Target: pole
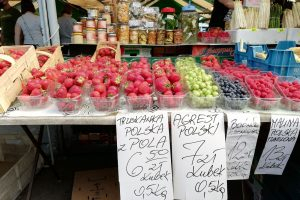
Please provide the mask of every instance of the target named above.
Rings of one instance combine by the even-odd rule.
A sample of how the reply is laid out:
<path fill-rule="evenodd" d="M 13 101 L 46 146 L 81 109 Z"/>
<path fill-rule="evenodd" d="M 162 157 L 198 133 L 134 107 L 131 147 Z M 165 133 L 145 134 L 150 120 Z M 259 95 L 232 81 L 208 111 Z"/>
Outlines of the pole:
<path fill-rule="evenodd" d="M 48 24 L 49 22 L 51 44 L 54 45 L 58 45 L 60 44 L 59 31 L 59 27 L 57 19 L 57 15 L 56 6 L 55 0 L 48 0 L 44 2 L 46 2 L 48 17 Z"/>
<path fill-rule="evenodd" d="M 39 9 L 41 25 L 42 28 L 43 38 L 44 45 L 50 45 L 49 34 L 49 30 L 47 14 L 47 8 L 44 0 L 38 0 Z"/>

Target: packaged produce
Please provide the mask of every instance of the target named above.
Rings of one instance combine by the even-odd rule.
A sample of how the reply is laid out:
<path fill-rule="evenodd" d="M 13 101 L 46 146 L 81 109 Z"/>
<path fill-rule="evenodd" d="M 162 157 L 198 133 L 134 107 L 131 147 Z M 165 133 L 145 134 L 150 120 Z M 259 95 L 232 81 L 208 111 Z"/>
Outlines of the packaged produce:
<path fill-rule="evenodd" d="M 131 2 L 130 7 L 130 18 L 133 19 L 139 19 L 141 14 L 142 14 L 142 6 L 141 2 L 140 2 L 136 0 L 135 0 Z"/>
<path fill-rule="evenodd" d="M 183 42 L 183 34 L 182 29 L 177 29 L 175 30 L 174 31 L 174 44 L 182 44 Z"/>
<path fill-rule="evenodd" d="M 159 13 L 159 8 L 157 7 L 144 7 L 143 12 L 143 21 L 146 22 L 157 22 Z"/>
<path fill-rule="evenodd" d="M 117 5 L 117 18 L 119 23 L 128 23 L 129 21 L 129 2 L 128 2 L 125 0 L 121 0 Z"/>
<path fill-rule="evenodd" d="M 165 39 L 165 44 L 173 44 L 174 37 L 174 33 L 173 30 L 166 30 Z"/>
<path fill-rule="evenodd" d="M 130 44 L 138 44 L 139 42 L 139 29 L 137 28 L 130 28 Z"/>
<path fill-rule="evenodd" d="M 139 29 L 138 40 L 139 38 L 139 44 L 147 44 L 147 37 L 148 39 L 147 30 L 145 29 Z"/>
<path fill-rule="evenodd" d="M 117 33 L 117 25 L 114 23 L 110 23 L 112 24 L 107 24 L 107 33 Z"/>
<path fill-rule="evenodd" d="M 158 29 L 157 32 L 157 43 L 156 41 L 157 44 L 162 45 L 165 43 L 165 35 L 166 33 L 164 29 Z"/>
<path fill-rule="evenodd" d="M 100 29 L 106 29 L 107 28 L 107 24 L 106 19 L 101 17 L 102 18 L 98 18 L 97 28 Z"/>
<path fill-rule="evenodd" d="M 120 24 L 118 28 L 118 39 L 121 44 L 128 44 L 129 42 L 129 37 L 130 39 L 129 32 L 129 28 L 128 24 Z"/>
<path fill-rule="evenodd" d="M 148 44 L 156 44 L 156 35 L 157 37 L 156 29 L 148 29 Z"/>
<path fill-rule="evenodd" d="M 182 12 L 180 18 L 180 20 L 183 32 L 183 42 L 186 43 L 196 43 L 197 41 L 197 35 L 199 31 L 199 27 L 198 22 L 199 16 L 197 12 L 195 7 L 191 5 L 190 5 L 182 8 Z"/>
<path fill-rule="evenodd" d="M 175 9 L 170 7 L 165 7 L 167 8 L 163 8 L 161 12 L 163 13 L 163 17 L 162 18 L 164 26 L 165 29 L 168 30 L 174 30 L 177 26 L 177 17 L 175 13 Z"/>
<path fill-rule="evenodd" d="M 106 29 L 98 29 L 98 42 L 103 42 L 107 41 L 107 34 Z"/>

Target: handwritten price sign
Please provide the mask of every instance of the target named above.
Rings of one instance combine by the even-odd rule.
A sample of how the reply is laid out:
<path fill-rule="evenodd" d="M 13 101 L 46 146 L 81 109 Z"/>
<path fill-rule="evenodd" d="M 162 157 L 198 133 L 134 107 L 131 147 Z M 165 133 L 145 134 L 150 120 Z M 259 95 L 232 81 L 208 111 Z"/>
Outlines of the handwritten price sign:
<path fill-rule="evenodd" d="M 260 117 L 258 114 L 250 113 L 233 112 L 233 113 L 228 112 L 227 114 L 228 124 L 228 128 L 226 142 L 227 164 L 227 174 L 228 180 L 232 180 L 247 179 L 249 178 L 250 171 L 254 155 L 258 136 L 260 127 Z"/>
<path fill-rule="evenodd" d="M 271 126 L 266 145 L 260 158 L 258 165 L 256 169 L 255 174 L 269 174 L 282 175 L 283 172 L 291 154 L 298 137 L 300 128 L 300 116 L 281 116 L 273 115 L 271 121 Z"/>
<path fill-rule="evenodd" d="M 174 199 L 180 199 L 193 200 L 197 199 L 208 200 L 227 200 L 227 187 L 226 164 L 225 142 L 224 123 L 224 118 L 223 113 L 197 112 L 192 112 L 176 112 L 172 113 L 172 145 L 174 189 Z"/>
<path fill-rule="evenodd" d="M 172 176 L 171 165 L 170 146 L 168 122 L 168 117 L 167 113 L 161 112 L 150 113 L 134 113 L 120 114 L 116 117 L 118 157 L 118 163 L 121 200 L 173 200 Z"/>

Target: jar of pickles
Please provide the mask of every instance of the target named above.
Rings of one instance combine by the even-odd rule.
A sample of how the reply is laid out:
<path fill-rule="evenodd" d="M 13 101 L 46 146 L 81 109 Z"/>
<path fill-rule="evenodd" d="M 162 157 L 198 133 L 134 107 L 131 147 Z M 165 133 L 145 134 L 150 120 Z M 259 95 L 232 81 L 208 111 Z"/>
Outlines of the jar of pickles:
<path fill-rule="evenodd" d="M 148 35 L 147 34 L 147 30 L 143 28 L 142 27 L 139 31 L 138 38 L 138 43 L 141 44 L 147 44 Z"/>
<path fill-rule="evenodd" d="M 98 22 L 97 27 L 99 29 L 106 29 L 107 27 L 107 23 L 105 18 L 98 18 Z"/>
<path fill-rule="evenodd" d="M 109 33 L 108 36 L 108 41 L 111 42 L 117 42 L 117 37 L 115 33 Z"/>
<path fill-rule="evenodd" d="M 129 2 L 126 1 L 128 0 L 120 0 L 117 6 L 117 18 L 119 23 L 128 23 L 129 21 L 129 6 L 130 6 Z"/>
<path fill-rule="evenodd" d="M 157 37 L 156 29 L 148 29 L 148 44 L 153 44 L 151 45 L 156 44 L 156 35 Z"/>
<path fill-rule="evenodd" d="M 121 44 L 128 44 L 129 42 L 129 28 L 128 24 L 120 24 L 118 27 L 118 39 Z"/>
<path fill-rule="evenodd" d="M 180 20 L 183 32 L 183 42 L 186 43 L 196 43 L 197 41 L 197 35 L 199 31 L 199 26 L 198 22 L 199 16 L 196 10 L 195 6 L 189 5 L 182 8 L 182 12 L 180 18 Z"/>
<path fill-rule="evenodd" d="M 182 29 L 177 29 L 175 30 L 174 31 L 174 44 L 182 44 L 183 42 L 183 34 Z"/>
<path fill-rule="evenodd" d="M 165 39 L 165 44 L 173 44 L 174 37 L 174 33 L 173 30 L 166 30 Z"/>
<path fill-rule="evenodd" d="M 157 38 L 156 43 L 159 45 L 163 45 L 165 42 L 165 30 L 163 29 L 158 29 L 157 32 Z"/>
<path fill-rule="evenodd" d="M 162 9 L 163 16 L 162 18 L 164 26 L 166 30 L 174 30 L 176 28 L 177 24 L 177 17 L 175 13 L 175 9 L 170 7 L 167 7 Z"/>
<path fill-rule="evenodd" d="M 139 32 L 138 28 L 130 28 L 130 39 L 129 43 L 132 44 L 138 44 L 139 42 Z"/>

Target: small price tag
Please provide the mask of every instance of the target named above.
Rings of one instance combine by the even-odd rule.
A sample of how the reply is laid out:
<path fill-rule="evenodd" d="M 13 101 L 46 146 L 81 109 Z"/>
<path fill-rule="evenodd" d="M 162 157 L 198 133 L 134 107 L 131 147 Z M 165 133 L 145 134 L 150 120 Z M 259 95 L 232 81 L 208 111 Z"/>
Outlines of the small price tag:
<path fill-rule="evenodd" d="M 283 28 L 278 28 L 277 31 L 277 32 L 281 33 L 279 32 L 285 32 L 285 29 Z"/>
<path fill-rule="evenodd" d="M 257 28 L 251 28 L 251 31 L 256 32 L 257 30 Z"/>

